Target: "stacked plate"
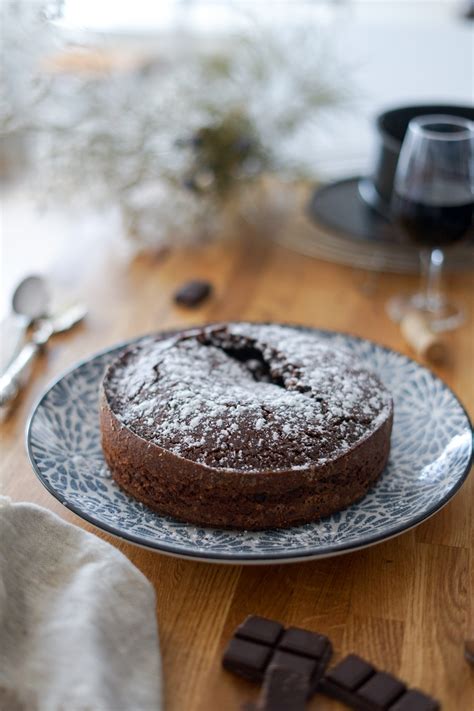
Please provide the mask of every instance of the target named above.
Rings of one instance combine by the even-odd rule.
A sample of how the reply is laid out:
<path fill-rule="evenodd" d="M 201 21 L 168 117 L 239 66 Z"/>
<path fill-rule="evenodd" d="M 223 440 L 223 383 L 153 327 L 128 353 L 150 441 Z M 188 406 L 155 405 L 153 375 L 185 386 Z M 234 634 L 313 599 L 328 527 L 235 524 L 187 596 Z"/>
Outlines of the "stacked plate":
<path fill-rule="evenodd" d="M 290 228 L 275 231 L 274 239 L 285 246 L 304 254 L 325 260 L 370 270 L 400 273 L 417 273 L 419 269 L 419 256 L 417 248 L 411 245 L 401 243 L 395 227 L 385 218 L 367 205 L 361 194 L 364 184 L 363 178 L 350 178 L 326 186 L 315 191 L 303 215 L 295 219 Z M 474 269 L 474 243 L 470 241 L 455 246 L 446 252 L 446 268 L 453 270 Z"/>

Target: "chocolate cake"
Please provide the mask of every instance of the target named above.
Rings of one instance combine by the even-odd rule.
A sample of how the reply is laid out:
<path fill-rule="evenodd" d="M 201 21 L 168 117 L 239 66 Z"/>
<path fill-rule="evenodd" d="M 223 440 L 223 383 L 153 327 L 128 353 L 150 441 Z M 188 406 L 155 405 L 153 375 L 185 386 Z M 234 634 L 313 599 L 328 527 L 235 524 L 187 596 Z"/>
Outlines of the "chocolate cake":
<path fill-rule="evenodd" d="M 375 375 L 345 350 L 337 349 L 316 334 L 287 326 L 232 323 L 187 330 L 176 334 L 147 338 L 125 349 L 106 371 L 102 386 L 100 411 L 103 452 L 115 480 L 126 492 L 157 511 L 195 524 L 250 529 L 288 526 L 317 519 L 345 507 L 364 496 L 385 467 L 389 454 L 393 412 L 392 398 Z"/>

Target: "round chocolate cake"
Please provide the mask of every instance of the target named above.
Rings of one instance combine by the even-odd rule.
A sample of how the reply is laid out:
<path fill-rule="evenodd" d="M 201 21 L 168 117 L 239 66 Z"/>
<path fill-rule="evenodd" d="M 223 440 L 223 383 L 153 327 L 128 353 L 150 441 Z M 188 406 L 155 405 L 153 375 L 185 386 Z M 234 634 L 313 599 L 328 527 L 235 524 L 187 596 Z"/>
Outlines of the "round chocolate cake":
<path fill-rule="evenodd" d="M 338 350 L 312 332 L 284 326 L 243 323 L 232 323 L 188 330 L 176 334 L 147 338 L 125 349 L 109 367 L 103 381 L 100 412 L 103 450 L 114 479 L 126 492 L 157 511 L 195 524 L 248 529 L 289 526 L 318 519 L 361 499 L 382 472 L 389 456 L 393 411 L 391 396 L 375 375 L 343 349 Z"/>

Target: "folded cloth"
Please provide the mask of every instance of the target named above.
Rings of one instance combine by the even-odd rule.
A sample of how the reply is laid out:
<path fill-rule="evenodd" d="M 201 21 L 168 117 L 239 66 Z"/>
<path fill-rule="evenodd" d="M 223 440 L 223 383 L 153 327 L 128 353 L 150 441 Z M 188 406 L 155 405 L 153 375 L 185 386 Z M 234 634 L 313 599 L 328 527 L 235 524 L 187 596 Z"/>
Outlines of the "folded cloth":
<path fill-rule="evenodd" d="M 155 596 L 152 585 L 118 550 L 93 535 L 65 522 L 47 510 L 28 503 L 10 503 L 8 499 L 0 498 L 0 711 L 159 711 L 161 704 L 160 660 L 155 612 Z"/>

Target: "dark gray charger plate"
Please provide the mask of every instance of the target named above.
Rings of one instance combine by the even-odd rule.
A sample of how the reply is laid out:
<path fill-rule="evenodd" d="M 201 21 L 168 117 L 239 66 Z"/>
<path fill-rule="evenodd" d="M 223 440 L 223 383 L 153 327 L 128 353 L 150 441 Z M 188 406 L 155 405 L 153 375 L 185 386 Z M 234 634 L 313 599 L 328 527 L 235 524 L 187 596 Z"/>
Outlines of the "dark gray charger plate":
<path fill-rule="evenodd" d="M 331 183 L 315 190 L 307 206 L 307 214 L 318 229 L 311 238 L 310 234 L 305 234 L 305 245 L 295 240 L 294 247 L 309 254 L 313 238 L 314 256 L 324 256 L 325 247 L 329 259 L 333 245 L 335 261 L 344 261 L 344 251 L 347 251 L 347 263 L 353 263 L 352 252 L 360 248 L 359 255 L 361 259 L 366 251 L 368 260 L 367 268 L 372 268 L 370 261 L 371 251 L 375 259 L 375 265 L 380 264 L 383 271 L 384 258 L 391 271 L 416 271 L 418 267 L 418 251 L 415 247 L 402 243 L 395 226 L 385 217 L 367 204 L 361 196 L 361 189 L 370 190 L 370 182 L 358 176 Z M 469 269 L 474 267 L 474 237 L 467 241 L 447 250 L 446 257 L 447 268 L 458 269 Z M 324 241 L 318 232 L 324 231 Z M 289 237 L 284 243 L 291 246 Z M 378 263 L 376 256 L 381 256 Z"/>

